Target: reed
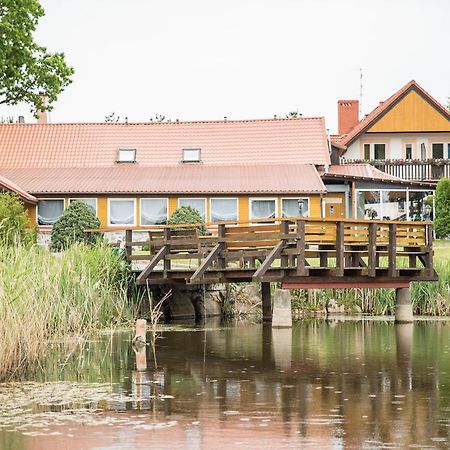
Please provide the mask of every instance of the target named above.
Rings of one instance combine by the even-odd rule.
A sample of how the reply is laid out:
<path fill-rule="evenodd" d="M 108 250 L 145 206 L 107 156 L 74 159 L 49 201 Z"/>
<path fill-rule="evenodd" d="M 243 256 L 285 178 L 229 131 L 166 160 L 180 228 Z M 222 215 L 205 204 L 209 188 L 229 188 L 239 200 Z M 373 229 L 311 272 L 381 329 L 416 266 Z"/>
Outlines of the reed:
<path fill-rule="evenodd" d="M 75 335 L 80 336 L 99 328 L 125 322 L 133 319 L 134 311 L 127 295 L 130 274 L 126 264 L 105 245 L 91 248 L 81 245 L 76 245 L 60 254 L 51 253 L 36 246 L 0 246 L 0 379 L 5 379 L 31 363 L 37 363 L 46 350 L 49 340 L 59 340 Z"/>

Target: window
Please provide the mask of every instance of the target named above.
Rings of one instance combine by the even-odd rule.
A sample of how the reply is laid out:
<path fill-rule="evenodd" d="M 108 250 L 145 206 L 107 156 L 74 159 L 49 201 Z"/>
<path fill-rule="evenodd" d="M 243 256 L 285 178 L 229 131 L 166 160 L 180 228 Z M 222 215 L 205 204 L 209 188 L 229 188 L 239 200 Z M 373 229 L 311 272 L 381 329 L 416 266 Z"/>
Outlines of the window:
<path fill-rule="evenodd" d="M 405 159 L 410 160 L 412 159 L 412 144 L 406 144 L 405 149 Z"/>
<path fill-rule="evenodd" d="M 211 222 L 230 221 L 238 221 L 238 213 L 237 198 L 212 198 L 210 202 L 211 210 Z"/>
<path fill-rule="evenodd" d="M 364 160 L 369 160 L 371 159 L 370 154 L 370 144 L 364 144 Z"/>
<path fill-rule="evenodd" d="M 183 156 L 182 161 L 185 162 L 199 162 L 201 161 L 200 156 L 200 149 L 183 149 Z"/>
<path fill-rule="evenodd" d="M 188 206 L 199 211 L 200 214 L 205 221 L 206 213 L 206 199 L 202 198 L 179 198 L 178 205 L 179 203 L 179 207 Z"/>
<path fill-rule="evenodd" d="M 136 149 L 119 149 L 118 153 L 117 162 L 136 162 Z"/>
<path fill-rule="evenodd" d="M 309 214 L 309 199 L 305 198 L 283 198 L 282 201 L 282 218 L 297 217 L 307 217 Z"/>
<path fill-rule="evenodd" d="M 384 160 L 385 158 L 385 144 L 374 144 L 374 159 L 377 160 Z"/>
<path fill-rule="evenodd" d="M 444 144 L 442 143 L 433 143 L 432 146 L 432 158 L 435 159 L 443 159 L 444 157 Z"/>
<path fill-rule="evenodd" d="M 251 219 L 255 219 L 276 218 L 276 199 L 251 199 Z"/>
<path fill-rule="evenodd" d="M 72 203 L 74 201 L 78 201 L 83 203 L 90 207 L 97 216 L 97 200 L 94 198 L 71 198 L 68 203 Z"/>
<path fill-rule="evenodd" d="M 167 198 L 161 199 L 141 199 L 141 220 L 140 225 L 156 225 L 165 224 L 167 221 L 167 215 L 168 211 L 167 202 Z"/>
<path fill-rule="evenodd" d="M 135 199 L 108 199 L 109 219 L 109 224 L 117 226 L 124 225 L 135 225 Z"/>
<path fill-rule="evenodd" d="M 64 199 L 48 199 L 46 200 L 39 200 L 37 210 L 37 219 L 38 225 L 51 225 L 55 223 L 59 217 L 63 214 L 64 210 Z"/>

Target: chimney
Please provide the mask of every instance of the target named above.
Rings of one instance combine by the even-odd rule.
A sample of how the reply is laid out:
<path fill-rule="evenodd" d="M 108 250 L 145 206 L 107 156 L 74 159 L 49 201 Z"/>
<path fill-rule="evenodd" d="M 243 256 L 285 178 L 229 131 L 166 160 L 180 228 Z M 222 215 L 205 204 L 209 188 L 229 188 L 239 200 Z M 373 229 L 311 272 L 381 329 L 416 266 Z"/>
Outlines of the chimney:
<path fill-rule="evenodd" d="M 37 115 L 37 123 L 40 124 L 47 124 L 48 122 L 48 113 L 46 109 L 44 110 L 38 110 Z M 48 100 L 47 96 L 44 93 L 40 93 L 41 98 L 42 102 L 43 108 L 47 108 L 48 104 Z"/>
<path fill-rule="evenodd" d="M 338 131 L 339 135 L 346 134 L 350 132 L 359 122 L 359 100 L 338 100 Z"/>

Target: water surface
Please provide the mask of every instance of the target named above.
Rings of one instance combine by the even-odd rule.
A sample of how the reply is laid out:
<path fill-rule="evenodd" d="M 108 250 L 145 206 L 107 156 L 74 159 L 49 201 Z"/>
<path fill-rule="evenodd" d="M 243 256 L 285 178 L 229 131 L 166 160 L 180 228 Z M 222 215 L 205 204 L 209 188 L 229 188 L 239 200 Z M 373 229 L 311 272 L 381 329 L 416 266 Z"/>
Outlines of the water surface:
<path fill-rule="evenodd" d="M 151 346 L 147 348 L 146 358 L 138 357 L 138 365 L 147 364 L 147 370 L 137 370 L 135 353 L 130 346 L 130 334 L 125 332 L 102 336 L 79 349 L 75 343 L 69 343 L 62 349 L 56 345 L 49 351 L 42 368 L 25 376 L 24 381 L 0 384 L 0 449 L 14 450 L 31 449 L 161 449 L 292 448 L 450 448 L 450 323 L 446 321 L 423 321 L 408 325 L 395 325 L 391 322 L 367 320 L 301 321 L 292 329 L 276 329 L 248 322 L 228 325 L 212 322 L 203 327 L 169 326 L 156 341 L 156 365 Z"/>

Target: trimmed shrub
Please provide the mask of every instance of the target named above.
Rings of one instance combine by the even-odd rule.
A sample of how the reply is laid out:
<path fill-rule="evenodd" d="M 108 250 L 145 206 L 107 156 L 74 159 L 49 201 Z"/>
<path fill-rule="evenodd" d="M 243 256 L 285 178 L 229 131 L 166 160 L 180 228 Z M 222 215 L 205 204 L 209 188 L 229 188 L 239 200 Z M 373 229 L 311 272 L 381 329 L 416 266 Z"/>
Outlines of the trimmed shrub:
<path fill-rule="evenodd" d="M 171 225 L 180 224 L 195 224 L 199 223 L 204 224 L 204 221 L 199 211 L 196 209 L 189 206 L 184 206 L 175 210 L 167 223 Z M 205 235 L 207 232 L 206 228 L 204 225 L 197 227 L 200 235 Z"/>
<path fill-rule="evenodd" d="M 442 178 L 438 183 L 436 188 L 435 199 L 435 211 L 436 215 L 434 223 L 435 232 L 438 239 L 446 239 L 450 237 L 450 179 L 446 178 Z"/>
<path fill-rule="evenodd" d="M 86 238 L 86 234 L 83 230 L 90 228 L 100 228 L 100 222 L 91 208 L 84 203 L 79 201 L 73 201 L 58 220 L 54 223 L 51 235 L 51 246 L 53 250 L 58 251 L 66 249 L 75 243 L 84 242 Z M 92 233 L 88 243 L 95 243 L 101 235 Z"/>
<path fill-rule="evenodd" d="M 28 217 L 27 213 L 20 198 L 15 194 L 7 192 L 2 192 L 0 195 L 0 241 L 7 246 L 18 243 L 32 243 L 36 241 L 36 228 L 30 230 L 26 228 Z"/>

